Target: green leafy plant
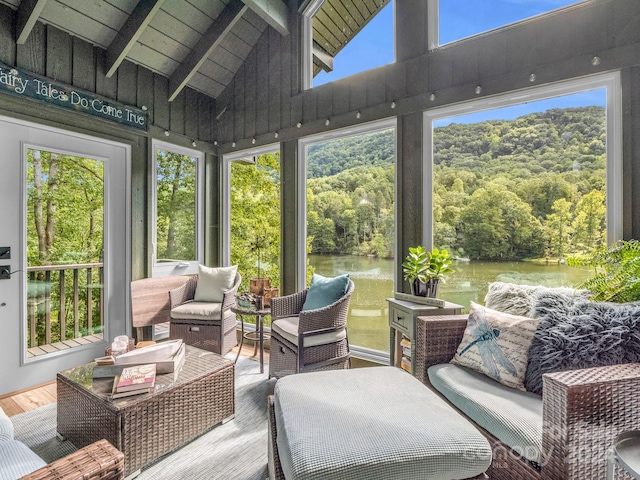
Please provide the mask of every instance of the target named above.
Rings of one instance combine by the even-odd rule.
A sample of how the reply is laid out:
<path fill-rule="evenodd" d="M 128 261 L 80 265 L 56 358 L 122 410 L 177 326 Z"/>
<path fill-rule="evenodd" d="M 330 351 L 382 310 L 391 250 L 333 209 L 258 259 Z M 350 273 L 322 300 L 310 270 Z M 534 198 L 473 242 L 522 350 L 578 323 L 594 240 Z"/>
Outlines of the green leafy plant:
<path fill-rule="evenodd" d="M 592 291 L 592 299 L 596 301 L 607 301 L 619 303 L 636 301 L 640 300 L 640 241 L 636 240 L 627 241 L 620 241 L 610 247 L 599 247 L 589 254 L 581 257 L 572 257 L 567 259 L 567 264 L 571 266 L 582 266 L 594 268 L 594 276 L 578 286 Z"/>
<path fill-rule="evenodd" d="M 428 252 L 427 251 L 428 259 L 428 271 L 427 278 L 434 278 L 445 283 L 445 274 L 454 272 L 449 266 L 452 264 L 450 253 L 445 249 L 440 250 L 435 248 Z"/>
<path fill-rule="evenodd" d="M 428 255 L 424 247 L 420 246 L 409 247 L 409 253 L 405 259 L 405 262 L 402 264 L 404 277 L 410 284 L 417 280 L 426 283 L 428 279 L 427 275 L 428 271 Z"/>
<path fill-rule="evenodd" d="M 404 276 L 404 279 L 412 283 L 417 280 L 426 284 L 431 279 L 436 279 L 444 283 L 444 275 L 454 271 L 449 267 L 452 263 L 451 257 L 448 251 L 445 249 L 440 250 L 436 248 L 428 251 L 420 245 L 415 247 L 409 247 L 409 253 L 402 264 Z"/>

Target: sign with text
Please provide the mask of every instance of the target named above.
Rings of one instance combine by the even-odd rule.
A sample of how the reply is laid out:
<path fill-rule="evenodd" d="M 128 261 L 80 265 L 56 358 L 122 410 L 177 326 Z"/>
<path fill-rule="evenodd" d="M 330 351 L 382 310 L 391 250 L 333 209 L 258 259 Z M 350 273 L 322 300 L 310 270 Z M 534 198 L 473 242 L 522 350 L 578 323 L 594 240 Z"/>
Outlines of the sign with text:
<path fill-rule="evenodd" d="M 0 91 L 4 91 L 20 97 L 26 97 L 61 107 L 65 109 L 88 114 L 123 125 L 145 130 L 147 129 L 147 116 L 145 111 L 136 107 L 126 105 L 71 86 L 60 83 L 15 67 L 11 67 L 0 62 Z"/>

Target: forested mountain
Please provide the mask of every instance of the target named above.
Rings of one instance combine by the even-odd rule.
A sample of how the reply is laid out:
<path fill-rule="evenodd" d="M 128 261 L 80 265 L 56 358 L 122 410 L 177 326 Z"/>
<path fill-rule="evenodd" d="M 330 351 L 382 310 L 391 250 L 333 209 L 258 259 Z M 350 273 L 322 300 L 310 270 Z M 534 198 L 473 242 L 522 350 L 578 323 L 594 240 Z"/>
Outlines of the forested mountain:
<path fill-rule="evenodd" d="M 309 178 L 325 177 L 337 174 L 346 169 L 361 166 L 371 167 L 378 166 L 387 166 L 394 162 L 395 152 L 395 136 L 393 130 L 384 130 L 322 142 L 310 146 L 307 155 L 307 173 Z"/>
<path fill-rule="evenodd" d="M 434 129 L 434 244 L 473 258 L 492 259 L 517 259 L 550 256 L 560 257 L 601 244 L 604 239 L 605 225 L 605 108 L 589 107 L 551 110 L 524 116 L 508 121 L 489 121 L 473 124 L 453 124 Z M 310 147 L 308 159 L 308 232 L 312 237 L 313 253 L 350 253 L 388 256 L 393 254 L 394 131 L 388 130 L 323 143 Z"/>

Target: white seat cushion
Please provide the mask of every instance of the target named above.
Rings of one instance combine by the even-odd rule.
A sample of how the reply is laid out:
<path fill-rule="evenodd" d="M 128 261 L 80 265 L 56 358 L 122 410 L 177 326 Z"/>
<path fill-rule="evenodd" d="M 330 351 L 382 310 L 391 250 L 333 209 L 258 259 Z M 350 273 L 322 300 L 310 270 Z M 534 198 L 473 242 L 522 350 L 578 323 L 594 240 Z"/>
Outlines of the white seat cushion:
<path fill-rule="evenodd" d="M 275 384 L 274 405 L 277 428 L 277 444 L 284 475 L 287 479 L 308 480 L 406 480 L 410 479 L 433 480 L 471 478 L 483 472 L 490 466 L 492 453 L 488 442 L 476 428 L 435 393 L 405 371 L 394 367 L 370 367 L 356 369 L 313 372 L 283 377 Z"/>
<path fill-rule="evenodd" d="M 18 479 L 47 465 L 39 456 L 32 451 L 24 444 L 15 440 L 0 442 L 0 480 L 13 480 Z"/>
<path fill-rule="evenodd" d="M 0 441 L 8 441 L 14 439 L 14 431 L 13 424 L 10 419 L 0 407 Z"/>
<path fill-rule="evenodd" d="M 171 318 L 176 319 L 212 320 L 221 320 L 221 303 L 189 301 L 176 307 L 171 310 Z"/>
<path fill-rule="evenodd" d="M 280 318 L 272 323 L 271 329 L 276 332 L 290 342 L 297 346 L 298 344 L 298 333 L 299 317 L 295 316 L 296 317 L 288 317 Z M 306 338 L 304 346 L 306 347 L 323 345 L 343 340 L 347 336 L 345 328 L 336 332 L 331 332 L 318 335 L 314 335 Z"/>
<path fill-rule="evenodd" d="M 441 364 L 429 367 L 428 372 L 430 383 L 454 405 L 480 426 L 527 459 L 540 465 L 542 446 L 542 400 L 540 396 L 503 385 L 478 372 L 452 364 Z"/>

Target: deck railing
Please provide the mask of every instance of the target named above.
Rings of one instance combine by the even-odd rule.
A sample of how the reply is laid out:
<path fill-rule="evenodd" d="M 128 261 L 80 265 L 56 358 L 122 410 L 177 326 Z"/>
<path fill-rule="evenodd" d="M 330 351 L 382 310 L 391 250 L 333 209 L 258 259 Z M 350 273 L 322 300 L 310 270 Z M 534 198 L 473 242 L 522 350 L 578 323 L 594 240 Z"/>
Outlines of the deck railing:
<path fill-rule="evenodd" d="M 101 331 L 104 325 L 103 278 L 103 263 L 91 263 L 89 264 L 59 265 L 48 265 L 27 268 L 27 307 L 28 329 L 28 347 L 32 348 L 57 342 L 62 342 L 68 339 L 75 339 Z"/>

